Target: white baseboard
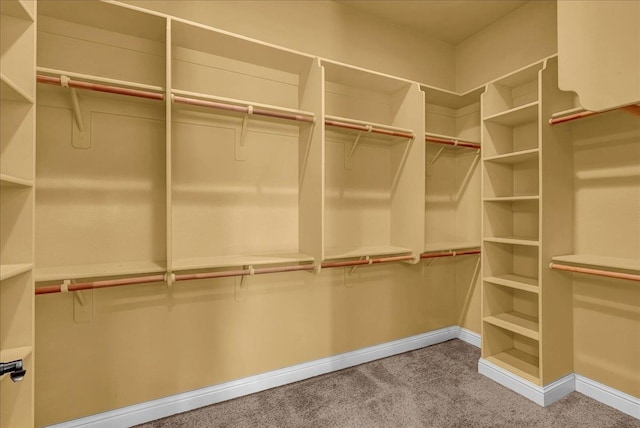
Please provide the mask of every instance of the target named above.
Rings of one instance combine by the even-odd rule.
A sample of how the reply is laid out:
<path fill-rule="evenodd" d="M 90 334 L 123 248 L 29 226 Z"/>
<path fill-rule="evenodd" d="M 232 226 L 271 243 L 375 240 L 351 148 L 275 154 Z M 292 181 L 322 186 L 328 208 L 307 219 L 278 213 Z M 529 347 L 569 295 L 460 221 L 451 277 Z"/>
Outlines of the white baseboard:
<path fill-rule="evenodd" d="M 577 374 L 575 376 L 576 391 L 581 393 L 633 417 L 640 419 L 640 399 L 632 396 Z"/>
<path fill-rule="evenodd" d="M 481 347 L 481 335 L 470 330 L 458 326 L 458 339 L 462 340 L 470 344 L 479 348 Z"/>
<path fill-rule="evenodd" d="M 61 428 L 81 427 L 102 428 L 128 427 L 213 404 L 335 371 L 447 341 L 464 335 L 464 341 L 476 341 L 475 333 L 467 331 L 463 333 L 459 327 L 454 326 L 378 345 L 317 360 L 229 382 L 171 396 L 94 415 L 58 424 L 52 427 Z"/>
<path fill-rule="evenodd" d="M 498 383 L 529 399 L 542 407 L 547 406 L 564 397 L 575 390 L 575 377 L 572 373 L 550 384 L 543 386 L 539 386 L 521 378 L 506 370 L 496 365 L 481 358 L 478 363 L 478 371 Z"/>

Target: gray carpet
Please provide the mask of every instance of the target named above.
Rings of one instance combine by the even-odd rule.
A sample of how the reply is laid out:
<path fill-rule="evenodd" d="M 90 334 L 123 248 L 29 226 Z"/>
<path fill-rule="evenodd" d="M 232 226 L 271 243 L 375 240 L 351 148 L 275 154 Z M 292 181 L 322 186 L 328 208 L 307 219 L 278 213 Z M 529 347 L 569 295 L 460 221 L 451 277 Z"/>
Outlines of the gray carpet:
<path fill-rule="evenodd" d="M 578 428 L 591 427 L 640 428 L 640 421 L 576 392 L 546 408 L 541 407 L 477 373 L 477 364 L 480 354 L 479 349 L 459 340 L 452 340 L 447 342 L 277 388 L 140 425 L 145 428 L 187 427 L 191 428 L 204 427 L 475 427 L 547 427 Z"/>

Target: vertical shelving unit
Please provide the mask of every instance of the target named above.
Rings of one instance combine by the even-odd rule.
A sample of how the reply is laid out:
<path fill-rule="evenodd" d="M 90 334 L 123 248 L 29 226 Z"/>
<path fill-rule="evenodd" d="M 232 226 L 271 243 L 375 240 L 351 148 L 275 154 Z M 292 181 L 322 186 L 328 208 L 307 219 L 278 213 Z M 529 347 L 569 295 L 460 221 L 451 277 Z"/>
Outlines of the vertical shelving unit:
<path fill-rule="evenodd" d="M 572 353 L 571 286 L 565 278 L 550 273 L 548 267 L 553 251 L 571 245 L 572 178 L 571 173 L 571 149 L 566 147 L 567 137 L 565 132 L 551 129 L 545 120 L 553 109 L 572 102 L 569 94 L 560 94 L 557 88 L 557 57 L 552 57 L 490 83 L 483 97 L 483 263 L 483 330 L 482 359 L 539 386 L 547 385 L 572 371 Z"/>
<path fill-rule="evenodd" d="M 34 426 L 34 286 L 33 277 L 34 255 L 34 193 L 35 169 L 34 165 L 35 145 L 35 87 L 36 3 L 32 1 L 0 1 L 0 40 L 2 56 L 0 60 L 0 98 L 2 114 L 0 120 L 0 208 L 2 212 L 0 225 L 0 361 L 7 362 L 21 360 L 26 373 L 25 378 L 14 384 L 7 375 L 0 377 L 0 426 L 7 427 Z"/>
<path fill-rule="evenodd" d="M 315 58 L 181 20 L 171 20 L 171 91 L 173 104 L 171 145 L 172 209 L 172 271 L 179 271 L 241 266 L 309 262 L 321 256 L 321 197 L 322 127 L 316 124 L 322 112 L 322 69 Z"/>
<path fill-rule="evenodd" d="M 480 120 L 480 96 L 484 88 L 480 88 L 461 95 L 424 85 L 422 89 L 425 94 L 425 166 L 426 170 L 425 193 L 425 231 L 424 252 L 451 251 L 480 246 L 480 184 L 479 173 L 481 124 Z"/>
<path fill-rule="evenodd" d="M 415 83 L 329 61 L 322 60 L 325 76 L 324 89 L 325 156 L 324 169 L 324 259 L 338 259 L 385 255 L 419 255 L 423 249 L 424 147 L 424 95 Z"/>
<path fill-rule="evenodd" d="M 37 75 L 61 79 L 62 86 L 38 84 L 38 127 L 36 240 L 37 258 L 36 282 L 159 272 L 165 272 L 165 113 L 162 98 L 164 87 L 166 18 L 123 6 L 101 2 L 56 1 L 40 3 L 39 11 Z M 93 85 L 108 85 L 119 89 L 150 92 L 161 99 L 150 99 L 63 86 L 67 79 Z"/>

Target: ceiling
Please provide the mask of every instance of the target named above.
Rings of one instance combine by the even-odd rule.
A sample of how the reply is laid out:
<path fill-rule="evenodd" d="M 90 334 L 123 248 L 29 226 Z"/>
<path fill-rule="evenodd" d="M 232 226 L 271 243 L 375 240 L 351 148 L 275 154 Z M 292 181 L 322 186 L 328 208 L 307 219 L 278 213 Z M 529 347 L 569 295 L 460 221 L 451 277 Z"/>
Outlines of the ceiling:
<path fill-rule="evenodd" d="M 380 17 L 397 24 L 436 38 L 451 44 L 456 45 L 528 2 L 519 0 L 335 0 L 341 3 L 356 8 L 364 12 Z"/>

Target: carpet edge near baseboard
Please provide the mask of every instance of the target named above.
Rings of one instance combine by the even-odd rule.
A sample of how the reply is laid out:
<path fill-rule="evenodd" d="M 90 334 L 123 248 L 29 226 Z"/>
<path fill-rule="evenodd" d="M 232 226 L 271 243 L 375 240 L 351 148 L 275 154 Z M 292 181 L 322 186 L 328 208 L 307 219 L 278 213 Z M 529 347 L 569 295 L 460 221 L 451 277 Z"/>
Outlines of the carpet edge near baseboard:
<path fill-rule="evenodd" d="M 49 426 L 55 428 L 101 428 L 128 427 L 229 400 L 328 373 L 440 343 L 457 338 L 477 347 L 480 347 L 480 335 L 469 330 L 456 326 L 452 326 L 385 343 L 260 374 L 241 379 L 182 393 L 73 420 Z"/>

